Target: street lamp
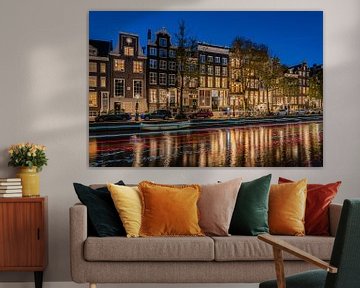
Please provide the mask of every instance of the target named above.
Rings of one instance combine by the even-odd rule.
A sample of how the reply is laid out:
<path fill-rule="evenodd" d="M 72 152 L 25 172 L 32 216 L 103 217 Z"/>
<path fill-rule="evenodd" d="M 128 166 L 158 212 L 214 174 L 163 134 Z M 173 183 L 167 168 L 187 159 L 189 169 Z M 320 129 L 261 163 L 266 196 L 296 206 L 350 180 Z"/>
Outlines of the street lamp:
<path fill-rule="evenodd" d="M 236 99 L 234 95 L 233 100 L 233 117 L 235 117 L 235 103 Z"/>
<path fill-rule="evenodd" d="M 140 94 L 136 93 L 138 94 L 135 94 L 136 103 L 135 106 L 135 121 L 139 121 L 139 115 L 138 111 L 139 107 L 139 101 L 138 103 L 140 96 Z"/>

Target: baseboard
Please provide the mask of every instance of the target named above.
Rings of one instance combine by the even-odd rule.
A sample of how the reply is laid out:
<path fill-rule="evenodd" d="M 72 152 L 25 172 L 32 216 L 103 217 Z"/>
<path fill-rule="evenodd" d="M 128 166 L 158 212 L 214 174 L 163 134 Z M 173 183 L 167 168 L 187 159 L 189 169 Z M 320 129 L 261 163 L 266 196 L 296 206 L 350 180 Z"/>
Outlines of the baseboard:
<path fill-rule="evenodd" d="M 212 284 L 208 284 L 203 284 L 98 284 L 96 288 L 158 288 L 258 288 L 258 284 L 217 284 L 219 283 Z M 71 282 L 44 282 L 43 288 L 87 288 L 90 286 L 87 284 L 78 284 Z M 4 282 L 0 284 L 0 288 L 34 288 L 34 283 L 28 282 L 17 283 L 13 282 Z"/>

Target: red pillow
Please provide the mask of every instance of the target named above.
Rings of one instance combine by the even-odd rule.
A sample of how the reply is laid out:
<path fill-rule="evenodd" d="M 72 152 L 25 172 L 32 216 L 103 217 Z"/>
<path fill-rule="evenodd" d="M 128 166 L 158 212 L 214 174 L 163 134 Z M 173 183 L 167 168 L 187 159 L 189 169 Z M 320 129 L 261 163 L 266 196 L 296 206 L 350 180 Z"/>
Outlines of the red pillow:
<path fill-rule="evenodd" d="M 337 194 L 338 188 L 342 181 L 338 181 L 338 182 L 326 184 L 307 184 L 307 195 L 305 217 L 305 234 L 308 235 L 329 236 L 329 207 L 331 202 Z M 294 182 L 285 178 L 279 177 L 278 184 Z"/>

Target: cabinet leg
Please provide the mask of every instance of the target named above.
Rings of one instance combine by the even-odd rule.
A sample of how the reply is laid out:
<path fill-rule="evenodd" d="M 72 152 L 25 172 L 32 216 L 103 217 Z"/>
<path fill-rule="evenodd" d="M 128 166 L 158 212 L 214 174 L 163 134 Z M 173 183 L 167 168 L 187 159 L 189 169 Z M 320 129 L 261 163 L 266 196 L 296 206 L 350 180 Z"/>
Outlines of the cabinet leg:
<path fill-rule="evenodd" d="M 43 280 L 43 271 L 36 271 L 35 273 L 34 271 L 35 284 L 35 288 L 42 288 Z"/>

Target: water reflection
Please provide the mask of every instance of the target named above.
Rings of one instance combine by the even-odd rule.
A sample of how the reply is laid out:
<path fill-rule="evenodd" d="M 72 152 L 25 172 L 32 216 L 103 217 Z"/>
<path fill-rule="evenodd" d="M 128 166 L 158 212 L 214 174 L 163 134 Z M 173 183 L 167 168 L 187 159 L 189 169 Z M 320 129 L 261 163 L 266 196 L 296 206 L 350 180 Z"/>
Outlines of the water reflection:
<path fill-rule="evenodd" d="M 157 134 L 140 134 L 114 140 L 101 140 L 91 139 L 89 144 L 90 166 L 131 167 L 214 167 L 312 167 L 323 165 L 323 125 L 321 121 L 316 123 L 309 123 L 244 127 L 233 127 L 193 131 L 185 131 L 165 132 Z"/>

